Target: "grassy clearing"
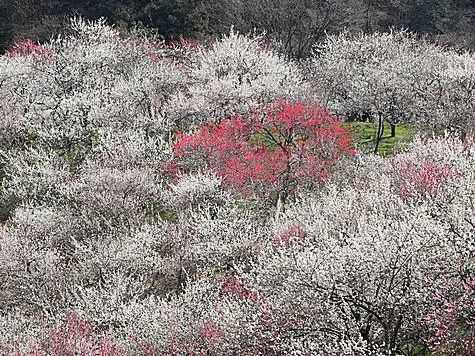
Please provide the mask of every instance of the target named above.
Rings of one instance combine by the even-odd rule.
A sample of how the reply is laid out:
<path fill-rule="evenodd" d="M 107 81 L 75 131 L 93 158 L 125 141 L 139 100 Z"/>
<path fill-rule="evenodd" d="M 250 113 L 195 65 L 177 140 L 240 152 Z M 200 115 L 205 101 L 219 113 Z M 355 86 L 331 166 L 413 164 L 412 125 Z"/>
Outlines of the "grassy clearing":
<path fill-rule="evenodd" d="M 386 122 L 384 129 L 384 134 L 380 144 L 378 153 L 382 156 L 389 156 L 397 152 L 402 147 L 411 141 L 414 135 L 414 129 L 411 125 L 405 124 L 396 125 L 396 133 L 395 137 L 390 137 L 390 126 Z M 359 150 L 366 152 L 372 152 L 374 148 L 377 125 L 371 122 L 350 122 L 342 124 L 351 132 L 354 141 Z"/>

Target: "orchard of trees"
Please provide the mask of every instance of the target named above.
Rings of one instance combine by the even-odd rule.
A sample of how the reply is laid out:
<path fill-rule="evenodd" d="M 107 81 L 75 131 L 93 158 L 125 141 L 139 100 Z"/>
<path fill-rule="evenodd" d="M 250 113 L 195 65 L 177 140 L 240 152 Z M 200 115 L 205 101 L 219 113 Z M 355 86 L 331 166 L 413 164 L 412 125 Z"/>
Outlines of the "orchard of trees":
<path fill-rule="evenodd" d="M 275 1 L 272 14 L 258 15 L 268 3 L 244 1 L 196 2 L 193 7 L 210 15 L 197 25 L 191 11 L 183 23 L 220 33 L 234 17 L 235 28 L 212 40 L 178 39 L 172 41 L 137 30 L 124 33 L 104 22 L 73 18 L 63 33 L 45 42 L 18 38 L 0 58 L 0 353 L 7 355 L 422 355 L 474 355 L 475 347 L 475 55 L 405 30 L 330 33 L 340 22 L 357 20 L 344 13 L 351 5 L 332 1 L 310 11 L 317 2 L 292 2 Z M 413 2 L 433 14 L 429 23 L 416 21 L 405 7 L 399 12 L 387 9 L 403 2 L 366 2 L 361 15 L 368 30 L 375 30 L 398 17 L 423 32 L 459 24 L 444 22 L 430 2 Z M 388 158 L 377 155 L 385 124 L 392 128 L 408 124 L 418 133 L 413 140 Z M 364 152 L 344 124 L 365 116 L 378 128 L 373 152 Z M 151 8 L 139 16 L 124 4 L 122 15 L 157 21 Z M 47 2 L 22 2 L 24 11 Z M 242 32 L 261 25 L 267 34 Z M 450 16 L 466 16 L 453 7 Z"/>

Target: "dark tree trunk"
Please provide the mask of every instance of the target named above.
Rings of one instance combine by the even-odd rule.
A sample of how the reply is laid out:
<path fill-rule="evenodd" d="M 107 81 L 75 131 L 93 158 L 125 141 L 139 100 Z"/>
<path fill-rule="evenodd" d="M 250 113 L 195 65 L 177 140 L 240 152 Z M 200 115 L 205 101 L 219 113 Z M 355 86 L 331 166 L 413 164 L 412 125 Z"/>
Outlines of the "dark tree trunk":
<path fill-rule="evenodd" d="M 384 132 L 384 123 L 383 119 L 381 115 L 379 115 L 378 118 L 378 126 L 376 135 L 375 140 L 376 141 L 375 143 L 374 154 L 377 154 L 379 149 L 380 142 L 383 136 Z"/>

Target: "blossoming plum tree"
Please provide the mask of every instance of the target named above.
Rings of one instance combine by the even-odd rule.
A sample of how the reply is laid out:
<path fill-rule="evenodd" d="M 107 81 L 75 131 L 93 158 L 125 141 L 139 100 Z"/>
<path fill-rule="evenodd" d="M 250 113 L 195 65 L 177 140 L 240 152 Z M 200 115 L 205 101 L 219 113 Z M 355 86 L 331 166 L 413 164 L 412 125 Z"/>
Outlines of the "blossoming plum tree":
<path fill-rule="evenodd" d="M 254 194 L 262 198 L 271 193 L 275 201 L 279 200 L 283 203 L 299 189 L 317 187 L 328 179 L 334 167 L 342 157 L 354 155 L 349 134 L 335 117 L 318 105 L 307 105 L 300 102 L 278 101 L 247 117 L 237 116 L 226 119 L 217 124 L 209 124 L 202 126 L 195 134 L 181 134 L 173 149 L 178 159 L 185 163 L 191 161 L 199 166 L 203 164 L 223 178 L 229 186 L 248 196 Z"/>
<path fill-rule="evenodd" d="M 263 36 L 248 36 L 232 30 L 229 34 L 213 42 L 208 46 L 200 47 L 190 58 L 189 85 L 172 96 L 170 115 L 175 118 L 181 128 L 189 128 L 191 123 L 202 123 L 212 121 L 218 121 L 224 118 L 236 115 L 246 115 L 255 110 L 263 103 L 267 104 L 280 98 L 297 99 L 303 96 L 306 89 L 306 83 L 299 68 L 296 63 L 286 60 L 280 55 L 265 44 Z"/>
<path fill-rule="evenodd" d="M 316 49 L 314 56 L 309 62 L 307 74 L 315 89 L 316 95 L 330 110 L 343 118 L 351 120 L 363 118 L 373 120 L 378 124 L 375 152 L 383 135 L 385 121 L 392 126 L 391 135 L 395 136 L 395 124 L 410 122 L 420 128 L 440 131 L 447 130 L 465 137 L 472 129 L 474 117 L 475 57 L 472 52 L 461 53 L 441 47 L 421 38 L 416 34 L 405 31 L 393 31 L 389 33 L 357 34 L 344 33 L 330 36 Z"/>

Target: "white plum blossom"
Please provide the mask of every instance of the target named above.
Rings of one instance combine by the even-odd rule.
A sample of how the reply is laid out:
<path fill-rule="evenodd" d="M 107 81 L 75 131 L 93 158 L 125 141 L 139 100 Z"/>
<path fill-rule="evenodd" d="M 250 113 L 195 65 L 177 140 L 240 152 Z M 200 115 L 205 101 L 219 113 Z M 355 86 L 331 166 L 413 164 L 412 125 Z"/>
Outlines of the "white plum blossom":
<path fill-rule="evenodd" d="M 207 121 L 216 121 L 232 115 L 248 113 L 258 106 L 280 98 L 286 98 L 293 99 L 301 97 L 305 91 L 305 83 L 297 65 L 287 61 L 281 56 L 269 49 L 265 48 L 262 36 L 249 37 L 232 30 L 229 34 L 211 44 L 210 48 L 202 48 L 195 55 L 191 69 L 190 85 L 186 91 L 177 93 L 171 100 L 175 105 L 175 114 L 188 120 Z"/>

